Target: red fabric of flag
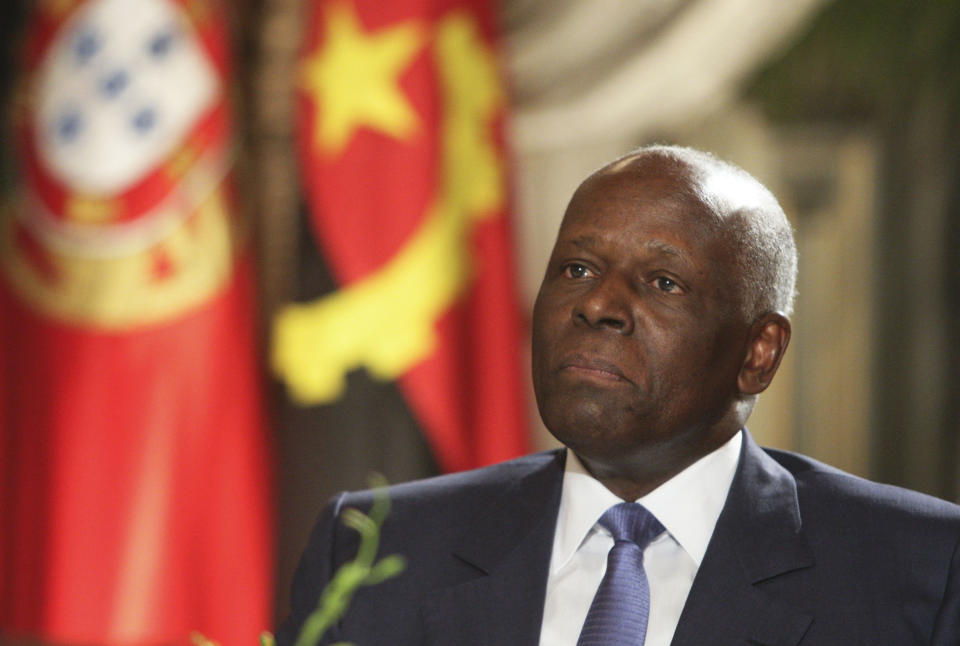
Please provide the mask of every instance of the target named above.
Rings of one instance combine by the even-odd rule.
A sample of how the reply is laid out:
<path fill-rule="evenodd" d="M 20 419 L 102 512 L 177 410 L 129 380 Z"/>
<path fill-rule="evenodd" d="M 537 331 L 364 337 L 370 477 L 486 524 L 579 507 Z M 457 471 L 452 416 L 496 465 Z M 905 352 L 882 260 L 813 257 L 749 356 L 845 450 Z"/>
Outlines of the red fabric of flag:
<path fill-rule="evenodd" d="M 508 197 L 502 133 L 504 106 L 495 53 L 494 3 L 467 0 L 380 2 L 369 0 L 320 0 L 312 3 L 298 74 L 298 128 L 302 179 L 318 244 L 341 288 L 316 302 L 288 307 L 276 320 L 273 354 L 274 368 L 287 383 L 293 398 L 305 404 L 332 402 L 342 395 L 346 374 L 360 369 L 379 379 L 397 381 L 412 412 L 421 423 L 440 466 L 446 470 L 464 469 L 516 456 L 528 450 L 518 308 L 507 210 Z"/>
<path fill-rule="evenodd" d="M 270 467 L 256 363 L 252 266 L 243 222 L 236 217 L 230 180 L 231 126 L 225 88 L 229 64 L 223 8 L 209 0 L 80 0 L 39 4 L 27 37 L 23 91 L 15 112 L 21 180 L 0 221 L 0 302 L 3 340 L 0 361 L 0 632 L 62 643 L 135 644 L 188 643 L 194 630 L 226 646 L 252 644 L 270 622 L 272 566 Z"/>

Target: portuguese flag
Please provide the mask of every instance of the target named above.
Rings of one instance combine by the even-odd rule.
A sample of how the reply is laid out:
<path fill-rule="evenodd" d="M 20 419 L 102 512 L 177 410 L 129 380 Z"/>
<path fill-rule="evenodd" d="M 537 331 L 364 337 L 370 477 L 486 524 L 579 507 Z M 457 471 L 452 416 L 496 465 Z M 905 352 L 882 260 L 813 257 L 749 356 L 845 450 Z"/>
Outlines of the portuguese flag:
<path fill-rule="evenodd" d="M 0 320 L 0 632 L 66 644 L 186 644 L 195 630 L 226 645 L 255 644 L 259 631 L 270 627 L 272 553 L 269 471 L 256 363 L 252 269 L 244 225 L 234 210 L 230 111 L 226 99 L 229 58 L 222 8 L 212 0 L 66 0 L 38 3 L 27 33 L 23 82 L 14 110 L 19 180 L 0 217 Z"/>
<path fill-rule="evenodd" d="M 456 471 L 506 459 L 528 451 L 521 332 L 508 213 L 509 192 L 503 142 L 504 97 L 495 56 L 495 3 L 470 0 L 415 1 L 319 0 L 311 2 L 297 75 L 297 127 L 301 178 L 307 205 L 310 239 L 322 258 L 320 275 L 328 274 L 330 289 L 283 309 L 274 322 L 271 365 L 296 405 L 336 421 L 336 428 L 320 432 L 352 436 L 372 432 L 381 446 L 414 423 L 425 439 L 433 462 L 441 471 Z M 363 403 L 355 391 L 375 396 Z"/>

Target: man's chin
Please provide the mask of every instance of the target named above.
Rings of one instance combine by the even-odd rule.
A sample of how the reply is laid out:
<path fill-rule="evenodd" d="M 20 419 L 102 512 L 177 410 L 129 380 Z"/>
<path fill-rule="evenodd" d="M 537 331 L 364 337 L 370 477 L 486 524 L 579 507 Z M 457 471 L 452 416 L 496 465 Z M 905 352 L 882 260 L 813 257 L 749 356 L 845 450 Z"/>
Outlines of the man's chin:
<path fill-rule="evenodd" d="M 636 417 L 639 403 L 634 387 L 625 388 L 622 381 L 613 385 L 588 381 L 583 381 L 573 384 L 566 384 L 553 390 L 550 396 L 543 398 L 546 404 L 541 406 L 542 414 L 546 408 L 545 420 L 549 428 L 551 420 L 558 426 L 587 426 L 595 429 L 599 433 L 607 426 L 630 425 L 630 419 Z"/>
<path fill-rule="evenodd" d="M 639 438 L 634 437 L 633 429 L 621 428 L 615 424 L 610 424 L 611 420 L 593 415 L 564 416 L 562 424 L 551 424 L 550 418 L 545 418 L 546 427 L 556 439 L 579 455 L 598 460 L 609 461 L 636 451 Z"/>

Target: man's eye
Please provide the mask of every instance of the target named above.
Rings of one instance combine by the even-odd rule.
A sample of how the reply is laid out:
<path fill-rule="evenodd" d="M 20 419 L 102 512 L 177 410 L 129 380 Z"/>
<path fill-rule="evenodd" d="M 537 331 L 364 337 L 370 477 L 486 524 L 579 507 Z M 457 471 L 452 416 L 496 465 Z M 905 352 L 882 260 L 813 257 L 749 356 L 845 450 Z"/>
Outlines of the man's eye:
<path fill-rule="evenodd" d="M 668 277 L 661 276 L 661 277 L 656 278 L 654 282 L 657 288 L 665 292 L 677 292 L 681 291 L 678 283 L 674 280 Z"/>
<path fill-rule="evenodd" d="M 569 263 L 563 266 L 563 271 L 564 275 L 571 278 L 581 278 L 586 277 L 589 273 L 589 269 L 584 265 L 577 263 Z"/>

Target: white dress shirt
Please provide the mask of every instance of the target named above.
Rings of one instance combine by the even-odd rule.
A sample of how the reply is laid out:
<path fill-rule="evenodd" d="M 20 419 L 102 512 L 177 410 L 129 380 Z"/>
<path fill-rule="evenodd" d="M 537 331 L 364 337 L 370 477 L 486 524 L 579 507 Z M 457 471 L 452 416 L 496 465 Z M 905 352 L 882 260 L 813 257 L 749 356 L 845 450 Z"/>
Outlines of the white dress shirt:
<path fill-rule="evenodd" d="M 696 462 L 637 501 L 653 513 L 666 529 L 647 546 L 644 552 L 644 567 L 649 583 L 651 602 L 645 646 L 669 646 L 678 623 L 681 612 L 725 501 L 737 467 L 742 439 L 738 432 L 724 445 Z M 622 500 L 589 474 L 575 454 L 568 450 L 550 566 L 539 646 L 575 646 L 592 600 L 605 572 L 607 555 L 614 543 L 611 534 L 597 522 L 605 511 Z"/>

